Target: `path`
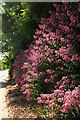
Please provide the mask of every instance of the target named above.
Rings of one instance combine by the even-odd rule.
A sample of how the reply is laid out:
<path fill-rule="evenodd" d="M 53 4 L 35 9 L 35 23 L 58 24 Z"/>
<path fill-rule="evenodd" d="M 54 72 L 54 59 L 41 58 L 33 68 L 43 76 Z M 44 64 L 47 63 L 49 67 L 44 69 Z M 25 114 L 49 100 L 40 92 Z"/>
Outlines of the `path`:
<path fill-rule="evenodd" d="M 8 70 L 0 70 L 0 120 L 3 118 L 9 118 L 9 116 L 7 104 L 6 99 L 7 91 L 5 85 L 7 79 L 8 81 Z"/>

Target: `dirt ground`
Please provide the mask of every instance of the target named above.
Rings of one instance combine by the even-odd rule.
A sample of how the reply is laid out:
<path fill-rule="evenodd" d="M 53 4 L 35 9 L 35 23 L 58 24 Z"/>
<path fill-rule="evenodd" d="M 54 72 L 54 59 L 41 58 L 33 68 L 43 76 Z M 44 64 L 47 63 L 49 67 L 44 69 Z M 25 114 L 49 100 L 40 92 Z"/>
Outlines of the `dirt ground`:
<path fill-rule="evenodd" d="M 6 98 L 7 94 L 6 87 L 5 85 L 8 79 L 8 70 L 0 70 L 0 120 L 4 118 L 8 118 L 11 117 L 9 113 L 10 113 L 9 110 L 8 105 L 7 107 L 7 102 Z"/>
<path fill-rule="evenodd" d="M 7 102 L 9 109 L 10 107 L 9 112 L 10 110 L 12 114 L 11 114 L 14 119 L 19 120 L 21 118 L 28 120 L 45 120 L 44 117 L 43 112 L 42 114 L 42 109 L 38 104 L 34 102 L 30 102 L 26 101 L 24 96 L 21 97 L 21 95 L 18 88 L 18 85 L 13 82 L 15 81 L 9 80 L 8 80 L 6 84 L 7 92 Z"/>

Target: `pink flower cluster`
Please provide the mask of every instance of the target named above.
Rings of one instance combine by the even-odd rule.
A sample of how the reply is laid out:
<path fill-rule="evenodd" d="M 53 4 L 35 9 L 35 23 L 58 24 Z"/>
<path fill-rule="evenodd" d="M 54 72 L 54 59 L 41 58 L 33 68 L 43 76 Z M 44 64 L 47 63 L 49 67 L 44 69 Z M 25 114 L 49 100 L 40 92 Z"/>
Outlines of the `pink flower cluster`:
<path fill-rule="evenodd" d="M 51 14 L 49 18 L 42 18 L 41 25 L 39 25 L 39 29 L 37 29 L 34 36 L 34 40 L 30 45 L 27 50 L 21 52 L 21 54 L 17 56 L 13 66 L 14 67 L 13 76 L 16 80 L 16 83 L 18 83 L 21 92 L 26 96 L 26 100 L 38 99 L 38 103 L 46 103 L 50 109 L 52 113 L 50 115 L 51 118 L 56 118 L 60 116 L 61 120 L 62 118 L 62 113 L 68 113 L 71 111 L 72 115 L 73 114 L 72 110 L 77 110 L 75 111 L 79 112 L 80 106 L 80 99 L 79 95 L 80 93 L 79 91 L 80 87 L 77 82 L 78 81 L 79 81 L 79 73 L 80 69 L 79 65 L 80 61 L 79 44 L 80 40 L 79 39 L 80 36 L 78 31 L 79 27 L 79 16 L 78 9 L 74 10 L 71 3 L 66 2 L 61 5 L 57 4 L 53 4 L 57 12 L 51 11 L 48 12 Z M 79 5 L 77 2 L 76 5 L 77 3 L 79 7 Z M 37 96 L 41 95 L 40 96 L 40 97 Z"/>
<path fill-rule="evenodd" d="M 52 94 L 40 94 L 40 97 L 37 97 L 38 102 L 39 104 L 44 103 L 46 104 L 47 110 L 48 108 L 50 112 L 49 113 L 50 118 L 54 118 L 57 119 L 59 117 L 61 120 L 63 116 L 62 117 L 62 113 L 67 113 L 67 115 L 69 115 L 68 113 L 71 112 L 72 116 L 74 116 L 77 111 L 77 113 L 78 115 L 80 111 L 80 85 L 77 86 L 79 87 L 75 87 L 76 84 L 75 83 L 77 82 L 73 81 L 74 82 L 70 81 L 70 79 L 66 76 L 65 76 L 58 82 L 57 83 L 57 88 L 55 89 L 54 90 Z M 74 87 L 72 88 L 70 88 L 70 86 L 73 82 L 74 83 Z M 76 111 L 76 112 L 72 112 L 75 111 Z"/>
<path fill-rule="evenodd" d="M 17 79 L 16 80 L 16 83 L 20 85 L 21 86 L 22 85 L 21 76 L 23 73 L 25 71 L 20 68 L 22 67 L 24 62 L 26 62 L 26 60 L 24 56 L 24 53 L 22 51 L 20 54 L 16 56 L 16 59 L 13 65 L 14 68 L 13 73 L 13 78 Z M 23 58 L 23 59 L 22 60 L 22 58 Z"/>

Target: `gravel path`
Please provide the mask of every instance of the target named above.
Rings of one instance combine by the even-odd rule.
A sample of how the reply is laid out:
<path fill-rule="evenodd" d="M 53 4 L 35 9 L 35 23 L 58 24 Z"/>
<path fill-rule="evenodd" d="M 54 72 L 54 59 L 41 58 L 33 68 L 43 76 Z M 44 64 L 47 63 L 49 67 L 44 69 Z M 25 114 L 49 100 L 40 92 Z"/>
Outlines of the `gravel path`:
<path fill-rule="evenodd" d="M 9 118 L 9 113 L 8 112 L 9 110 L 7 106 L 6 95 L 7 95 L 7 91 L 5 85 L 7 79 L 8 81 L 8 70 L 0 70 L 0 120 L 3 118 Z"/>

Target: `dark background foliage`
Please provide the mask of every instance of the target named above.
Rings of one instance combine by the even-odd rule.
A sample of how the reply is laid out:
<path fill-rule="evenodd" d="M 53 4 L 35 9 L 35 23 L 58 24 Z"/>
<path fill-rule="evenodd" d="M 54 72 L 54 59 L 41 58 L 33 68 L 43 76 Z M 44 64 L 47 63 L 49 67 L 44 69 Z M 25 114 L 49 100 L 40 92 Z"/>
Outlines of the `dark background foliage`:
<path fill-rule="evenodd" d="M 27 44 L 28 46 L 33 40 L 33 36 L 35 33 L 36 28 L 37 30 L 39 23 L 40 25 L 41 18 L 44 17 L 46 18 L 50 16 L 49 15 L 48 11 L 52 9 L 53 9 L 53 4 L 48 2 L 44 3 L 40 2 L 5 2 L 7 3 L 3 4 L 4 11 L 2 15 L 2 34 L 3 32 L 2 39 L 3 43 L 2 47 L 2 51 L 4 52 L 8 52 L 8 56 L 6 57 L 7 61 L 7 65 L 9 65 L 10 76 L 12 76 L 12 73 L 13 69 L 12 64 L 13 64 L 16 57 L 20 52 L 20 50 L 24 50 L 28 48 Z"/>

